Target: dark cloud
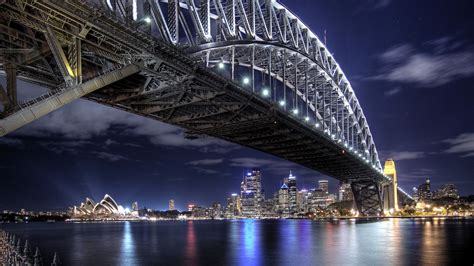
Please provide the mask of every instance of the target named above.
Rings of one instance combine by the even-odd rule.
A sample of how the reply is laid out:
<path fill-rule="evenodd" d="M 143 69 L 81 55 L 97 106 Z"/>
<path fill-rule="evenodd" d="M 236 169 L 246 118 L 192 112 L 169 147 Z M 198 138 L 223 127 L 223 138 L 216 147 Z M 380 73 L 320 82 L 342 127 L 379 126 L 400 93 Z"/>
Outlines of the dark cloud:
<path fill-rule="evenodd" d="M 400 83 L 411 84 L 420 87 L 437 87 L 461 78 L 469 77 L 474 75 L 474 50 L 457 51 L 461 44 L 450 38 L 445 38 L 431 41 L 431 51 L 425 51 L 416 50 L 411 44 L 405 44 L 394 46 L 383 53 L 378 57 L 383 65 L 381 73 L 370 78 L 373 80 L 382 80 Z"/>

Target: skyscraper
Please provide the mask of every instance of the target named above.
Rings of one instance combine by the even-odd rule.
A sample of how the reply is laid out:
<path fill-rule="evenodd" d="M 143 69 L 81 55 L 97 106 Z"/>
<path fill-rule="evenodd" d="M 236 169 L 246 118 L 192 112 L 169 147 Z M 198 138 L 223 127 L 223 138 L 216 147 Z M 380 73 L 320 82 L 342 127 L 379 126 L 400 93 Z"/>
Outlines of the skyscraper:
<path fill-rule="evenodd" d="M 261 182 L 261 173 L 259 169 L 252 169 L 252 171 L 245 174 L 241 183 L 241 197 L 242 215 L 246 217 L 259 217 L 261 214 L 261 208 L 264 197 Z"/>
<path fill-rule="evenodd" d="M 173 199 L 170 199 L 169 202 L 169 206 L 168 210 L 172 211 L 175 210 L 175 204 Z"/>
<path fill-rule="evenodd" d="M 289 189 L 287 185 L 288 184 L 283 183 L 283 184 L 279 190 L 278 193 L 278 212 L 279 212 L 284 216 L 288 216 L 289 214 Z"/>
<path fill-rule="evenodd" d="M 385 161 L 384 170 L 384 175 L 390 177 L 392 181 L 390 185 L 384 190 L 384 194 L 386 193 L 386 195 L 384 195 L 384 209 L 387 211 L 392 209 L 396 211 L 400 210 L 399 209 L 398 206 L 398 200 L 397 177 L 395 165 L 393 159 L 389 159 Z"/>
<path fill-rule="evenodd" d="M 351 188 L 351 186 L 349 183 L 345 183 L 341 182 L 340 184 L 339 191 L 339 195 L 338 200 L 341 201 L 351 201 L 353 200 L 353 196 Z"/>
<path fill-rule="evenodd" d="M 431 199 L 432 197 L 430 182 L 430 180 L 428 179 L 426 179 L 425 183 L 422 184 L 418 186 L 417 192 L 418 196 L 418 200 L 424 200 Z"/>
<path fill-rule="evenodd" d="M 289 175 L 287 184 L 288 190 L 288 205 L 290 214 L 296 213 L 297 211 L 297 194 L 296 177 L 292 175 L 291 170 Z"/>
<path fill-rule="evenodd" d="M 238 194 L 234 193 L 229 197 L 227 198 L 226 215 L 226 217 L 231 218 L 241 215 L 241 202 L 240 197 Z"/>
<path fill-rule="evenodd" d="M 319 189 L 320 189 L 326 193 L 327 195 L 328 191 L 328 180 L 320 180 L 318 181 L 319 185 Z"/>

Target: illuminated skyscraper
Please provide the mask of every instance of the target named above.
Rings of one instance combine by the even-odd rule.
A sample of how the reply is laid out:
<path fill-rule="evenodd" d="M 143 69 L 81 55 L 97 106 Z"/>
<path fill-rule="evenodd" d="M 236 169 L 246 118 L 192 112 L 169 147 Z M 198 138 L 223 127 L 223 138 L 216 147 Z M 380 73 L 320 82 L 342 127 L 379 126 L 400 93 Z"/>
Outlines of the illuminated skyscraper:
<path fill-rule="evenodd" d="M 169 202 L 169 206 L 168 210 L 172 211 L 175 210 L 175 203 L 173 199 L 170 199 Z"/>
<path fill-rule="evenodd" d="M 352 201 L 353 199 L 353 195 L 350 184 L 341 182 L 340 184 L 339 191 L 339 195 L 338 200 L 341 201 Z"/>
<path fill-rule="evenodd" d="M 234 193 L 229 197 L 227 198 L 226 215 L 227 218 L 232 218 L 241 215 L 241 202 L 240 197 L 238 194 Z"/>
<path fill-rule="evenodd" d="M 252 171 L 245 174 L 241 183 L 241 197 L 242 215 L 246 217 L 259 217 L 261 214 L 261 208 L 264 198 L 261 182 L 261 173 L 259 169 L 252 169 Z"/>
<path fill-rule="evenodd" d="M 296 177 L 292 175 L 291 170 L 289 175 L 287 184 L 288 192 L 288 203 L 290 215 L 297 212 L 297 192 L 296 181 Z"/>
<path fill-rule="evenodd" d="M 384 175 L 385 175 L 391 178 L 392 180 L 391 184 L 386 187 L 384 191 L 384 207 L 385 211 L 389 211 L 392 209 L 395 211 L 399 211 L 398 204 L 397 179 L 395 164 L 392 158 L 385 161 L 384 171 Z"/>
<path fill-rule="evenodd" d="M 327 194 L 328 194 L 328 180 L 321 180 L 317 182 L 320 184 L 319 185 L 319 189 L 323 191 Z"/>

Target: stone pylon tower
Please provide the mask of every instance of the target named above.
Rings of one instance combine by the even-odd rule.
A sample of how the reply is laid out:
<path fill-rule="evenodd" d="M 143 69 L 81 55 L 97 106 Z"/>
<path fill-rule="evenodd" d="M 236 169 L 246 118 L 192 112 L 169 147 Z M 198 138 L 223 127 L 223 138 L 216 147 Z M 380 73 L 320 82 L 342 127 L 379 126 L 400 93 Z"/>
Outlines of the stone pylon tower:
<path fill-rule="evenodd" d="M 384 170 L 384 174 L 392 179 L 392 183 L 384 188 L 384 211 L 390 211 L 392 208 L 395 212 L 399 210 L 398 205 L 397 180 L 397 176 L 396 172 L 395 163 L 393 159 L 388 159 L 385 163 Z"/>

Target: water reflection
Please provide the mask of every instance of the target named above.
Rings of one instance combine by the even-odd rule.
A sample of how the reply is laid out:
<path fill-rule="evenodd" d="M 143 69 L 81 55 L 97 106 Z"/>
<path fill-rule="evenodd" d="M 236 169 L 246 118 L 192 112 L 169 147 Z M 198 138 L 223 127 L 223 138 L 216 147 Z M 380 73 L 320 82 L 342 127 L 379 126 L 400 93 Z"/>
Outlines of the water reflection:
<path fill-rule="evenodd" d="M 123 233 L 121 249 L 120 256 L 120 261 L 119 261 L 121 265 L 132 265 L 136 264 L 135 244 L 134 243 L 133 232 L 131 228 L 131 223 L 127 221 L 123 223 Z"/>
<path fill-rule="evenodd" d="M 472 243 L 474 243 L 474 219 L 457 220 L 453 219 L 389 219 L 381 221 L 366 223 L 343 220 L 328 222 L 297 220 L 256 220 L 165 222 L 145 223 L 147 222 L 88 224 L 57 223 L 53 225 L 44 223 L 16 224 L 0 224 L 0 228 L 15 234 L 23 239 L 27 236 L 31 242 L 39 243 L 42 254 L 51 256 L 57 250 L 64 265 L 237 265 L 390 265 L 462 264 L 472 259 Z"/>
<path fill-rule="evenodd" d="M 197 255 L 196 238 L 194 228 L 194 222 L 192 221 L 188 221 L 187 224 L 186 244 L 185 253 L 185 259 L 186 265 L 198 265 L 197 259 Z"/>

